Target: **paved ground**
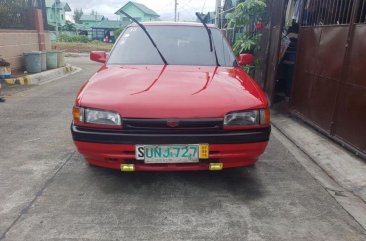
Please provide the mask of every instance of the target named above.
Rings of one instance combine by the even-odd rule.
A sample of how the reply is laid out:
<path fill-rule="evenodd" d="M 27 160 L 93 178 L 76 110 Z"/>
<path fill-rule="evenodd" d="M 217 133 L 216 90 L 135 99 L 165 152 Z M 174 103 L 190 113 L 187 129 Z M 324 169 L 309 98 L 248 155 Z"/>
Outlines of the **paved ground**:
<path fill-rule="evenodd" d="M 69 128 L 73 100 L 80 85 L 99 67 L 83 58 L 73 58 L 68 61 L 84 69 L 80 73 L 12 95 L 0 107 L 0 240 L 180 240 L 366 240 L 365 231 L 297 160 L 279 140 L 272 136 L 269 147 L 255 168 L 245 168 L 213 173 L 208 172 L 168 173 L 124 173 L 87 166 L 72 144 Z"/>

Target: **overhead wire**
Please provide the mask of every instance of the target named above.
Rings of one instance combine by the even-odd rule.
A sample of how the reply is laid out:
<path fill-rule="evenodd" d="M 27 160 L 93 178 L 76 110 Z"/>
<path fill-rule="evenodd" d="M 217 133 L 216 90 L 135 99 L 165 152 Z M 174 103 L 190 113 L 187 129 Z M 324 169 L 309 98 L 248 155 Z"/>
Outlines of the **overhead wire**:
<path fill-rule="evenodd" d="M 203 10 L 206 4 L 206 0 L 204 0 L 204 1 L 201 12 L 203 12 Z"/>

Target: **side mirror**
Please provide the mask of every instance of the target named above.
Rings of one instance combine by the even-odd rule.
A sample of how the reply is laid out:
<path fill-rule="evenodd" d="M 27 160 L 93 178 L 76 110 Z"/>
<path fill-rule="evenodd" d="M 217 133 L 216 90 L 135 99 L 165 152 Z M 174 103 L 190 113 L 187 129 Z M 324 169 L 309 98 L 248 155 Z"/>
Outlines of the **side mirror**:
<path fill-rule="evenodd" d="M 240 54 L 238 58 L 238 61 L 239 65 L 245 65 L 252 64 L 254 61 L 254 55 L 250 54 Z"/>
<path fill-rule="evenodd" d="M 90 54 L 90 60 L 102 63 L 105 63 L 107 58 L 107 55 L 105 51 L 91 51 Z"/>

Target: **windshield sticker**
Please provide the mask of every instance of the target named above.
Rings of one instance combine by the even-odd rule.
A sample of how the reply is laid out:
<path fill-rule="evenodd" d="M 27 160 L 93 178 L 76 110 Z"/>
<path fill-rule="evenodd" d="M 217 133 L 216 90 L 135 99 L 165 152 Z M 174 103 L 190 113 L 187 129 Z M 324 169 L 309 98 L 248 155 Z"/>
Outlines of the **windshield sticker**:
<path fill-rule="evenodd" d="M 192 42 L 188 40 L 186 40 L 178 39 L 177 44 L 178 47 L 184 46 L 187 45 L 188 45 Z"/>
<path fill-rule="evenodd" d="M 121 38 L 120 43 L 119 41 L 119 45 L 124 45 L 126 41 L 130 36 L 130 35 L 131 34 L 128 33 L 124 34 Z"/>

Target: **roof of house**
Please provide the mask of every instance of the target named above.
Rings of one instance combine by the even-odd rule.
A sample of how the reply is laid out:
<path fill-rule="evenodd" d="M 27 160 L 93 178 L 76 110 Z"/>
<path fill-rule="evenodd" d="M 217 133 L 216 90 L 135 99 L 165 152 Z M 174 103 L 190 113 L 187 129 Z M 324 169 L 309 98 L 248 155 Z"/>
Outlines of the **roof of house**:
<path fill-rule="evenodd" d="M 138 3 L 136 2 L 130 1 L 128 2 L 115 13 L 115 14 L 119 14 L 119 11 L 124 9 L 127 5 L 131 4 L 138 8 L 139 9 L 147 15 L 156 16 L 156 17 L 160 17 L 155 11 L 147 7 L 143 4 Z"/>
<path fill-rule="evenodd" d="M 80 21 L 101 21 L 105 18 L 104 17 L 103 15 L 87 15 L 83 14 L 80 18 Z"/>
<path fill-rule="evenodd" d="M 54 8 L 63 9 L 68 12 L 72 10 L 71 9 L 67 2 L 62 2 L 54 0 L 45 0 L 46 9 L 47 8 Z"/>
<path fill-rule="evenodd" d="M 117 29 L 126 27 L 129 23 L 130 25 L 130 21 L 123 21 L 109 20 L 105 19 L 107 20 L 102 20 L 102 21 L 93 26 L 92 27 L 92 28 L 109 29 Z"/>
<path fill-rule="evenodd" d="M 82 24 L 73 23 L 73 25 L 74 25 L 76 30 L 84 31 L 88 31 L 92 29 L 91 27 L 86 26 Z"/>

